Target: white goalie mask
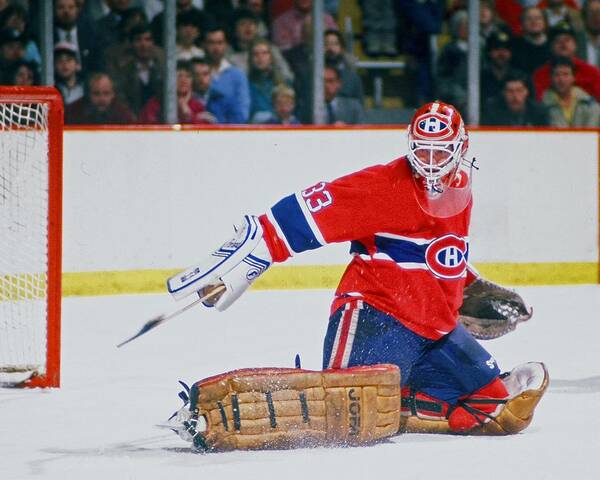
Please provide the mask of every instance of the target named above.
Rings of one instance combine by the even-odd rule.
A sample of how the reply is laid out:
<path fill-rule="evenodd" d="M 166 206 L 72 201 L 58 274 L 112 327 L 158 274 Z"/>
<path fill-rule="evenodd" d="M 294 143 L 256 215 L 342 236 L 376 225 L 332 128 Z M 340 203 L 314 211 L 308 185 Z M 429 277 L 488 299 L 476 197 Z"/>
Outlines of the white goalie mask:
<path fill-rule="evenodd" d="M 430 215 L 447 217 L 464 210 L 470 199 L 470 175 L 466 172 L 461 172 L 461 166 L 468 148 L 468 136 L 460 113 L 451 105 L 437 101 L 426 104 L 416 112 L 408 128 L 408 136 L 409 150 L 408 159 L 414 173 L 418 202 Z"/>

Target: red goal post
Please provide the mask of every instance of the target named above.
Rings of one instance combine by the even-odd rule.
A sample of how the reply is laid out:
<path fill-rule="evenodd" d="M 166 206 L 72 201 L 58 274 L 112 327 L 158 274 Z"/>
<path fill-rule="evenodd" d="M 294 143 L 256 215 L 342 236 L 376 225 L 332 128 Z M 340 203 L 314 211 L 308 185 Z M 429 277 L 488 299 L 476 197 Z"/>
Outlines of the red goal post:
<path fill-rule="evenodd" d="M 60 387 L 61 273 L 62 215 L 62 164 L 63 104 L 59 92 L 53 87 L 1 87 L 0 88 L 0 383 L 28 387 Z"/>

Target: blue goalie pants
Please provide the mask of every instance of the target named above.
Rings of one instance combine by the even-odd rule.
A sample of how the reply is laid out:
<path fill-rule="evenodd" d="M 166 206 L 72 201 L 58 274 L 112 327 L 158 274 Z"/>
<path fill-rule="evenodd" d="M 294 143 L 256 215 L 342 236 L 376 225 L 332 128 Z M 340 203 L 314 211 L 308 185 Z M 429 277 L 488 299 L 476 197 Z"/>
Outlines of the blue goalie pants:
<path fill-rule="evenodd" d="M 360 365 L 370 365 L 384 363 L 396 364 L 400 369 L 402 386 L 407 386 L 453 405 L 459 398 L 472 393 L 487 385 L 499 375 L 500 371 L 494 359 L 472 336 L 460 323 L 453 331 L 436 341 L 425 338 L 411 331 L 397 320 L 360 300 L 355 300 L 337 310 L 330 318 L 324 342 L 323 368 L 345 368 Z"/>

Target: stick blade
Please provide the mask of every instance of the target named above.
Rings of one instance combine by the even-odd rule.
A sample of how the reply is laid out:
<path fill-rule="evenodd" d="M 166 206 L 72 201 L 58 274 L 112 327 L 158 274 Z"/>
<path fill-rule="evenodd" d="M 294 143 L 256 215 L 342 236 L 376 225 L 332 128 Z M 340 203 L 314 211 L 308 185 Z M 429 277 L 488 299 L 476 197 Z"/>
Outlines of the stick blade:
<path fill-rule="evenodd" d="M 164 314 L 162 314 L 150 320 L 143 325 L 139 332 L 117 345 L 117 348 L 119 348 L 130 342 L 151 330 L 155 328 L 159 325 L 163 323 L 167 318 Z"/>

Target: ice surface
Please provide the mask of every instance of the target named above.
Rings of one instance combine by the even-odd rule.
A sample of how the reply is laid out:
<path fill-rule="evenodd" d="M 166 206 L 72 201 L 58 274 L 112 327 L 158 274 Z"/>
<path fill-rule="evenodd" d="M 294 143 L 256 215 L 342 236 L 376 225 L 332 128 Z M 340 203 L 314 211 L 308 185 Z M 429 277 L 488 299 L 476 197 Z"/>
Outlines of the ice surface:
<path fill-rule="evenodd" d="M 230 369 L 255 366 L 292 366 L 294 354 L 301 353 L 304 368 L 318 369 L 331 291 L 248 292 L 233 308 L 221 314 L 201 308 L 188 312 L 118 350 L 115 345 L 136 332 L 147 319 L 178 307 L 167 295 L 67 298 L 63 302 L 63 324 L 62 389 L 21 391 L 0 388 L 0 479 L 167 479 L 352 479 L 356 478 L 441 479 L 600 479 L 600 351 L 597 342 L 600 331 L 600 286 L 572 287 L 531 287 L 518 289 L 535 309 L 534 318 L 506 337 L 483 343 L 505 369 L 530 360 L 546 361 L 552 379 L 550 389 L 539 406 L 531 427 L 513 437 L 494 438 L 407 434 L 378 445 L 360 448 L 312 449 L 196 455 L 189 452 L 188 444 L 169 432 L 154 428 L 180 406 L 177 380 L 192 381 Z"/>

